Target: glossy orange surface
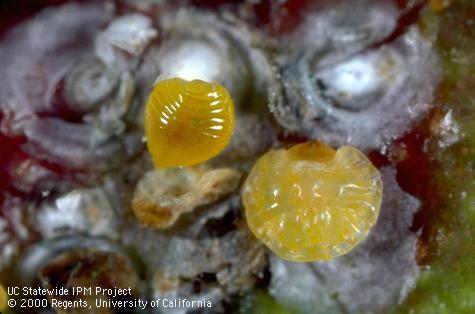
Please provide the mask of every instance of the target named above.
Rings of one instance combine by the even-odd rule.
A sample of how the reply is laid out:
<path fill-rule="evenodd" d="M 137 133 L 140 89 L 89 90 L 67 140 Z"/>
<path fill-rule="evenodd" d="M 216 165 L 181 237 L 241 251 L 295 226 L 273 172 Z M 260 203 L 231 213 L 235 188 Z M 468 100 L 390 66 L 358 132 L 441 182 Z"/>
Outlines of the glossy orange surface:
<path fill-rule="evenodd" d="M 217 155 L 228 145 L 234 129 L 234 107 L 230 95 L 224 87 L 216 83 L 210 83 L 199 80 L 188 81 L 178 78 L 173 78 L 157 82 L 149 97 L 145 111 L 144 124 L 148 148 L 153 158 L 156 167 L 166 167 L 189 166 L 205 161 Z"/>

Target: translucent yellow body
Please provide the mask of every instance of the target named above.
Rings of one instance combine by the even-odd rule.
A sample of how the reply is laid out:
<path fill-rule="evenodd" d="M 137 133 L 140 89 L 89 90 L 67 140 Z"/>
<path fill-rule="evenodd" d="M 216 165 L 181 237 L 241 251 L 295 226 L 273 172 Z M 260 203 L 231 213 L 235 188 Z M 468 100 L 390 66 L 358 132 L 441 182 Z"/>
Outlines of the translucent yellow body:
<path fill-rule="evenodd" d="M 199 80 L 188 81 L 178 78 L 173 78 L 158 82 L 149 97 L 145 110 L 144 125 L 148 148 L 157 167 L 190 166 L 208 160 L 221 152 L 229 143 L 234 127 L 234 110 L 233 103 L 229 94 L 224 87 L 216 83 L 209 83 Z"/>
<path fill-rule="evenodd" d="M 4 311 L 7 307 L 7 303 L 8 299 L 7 294 L 3 286 L 0 283 L 0 311 Z"/>
<path fill-rule="evenodd" d="M 352 147 L 344 146 L 337 151 L 326 145 L 316 141 L 294 146 L 288 150 L 273 150 L 262 156 L 254 166 L 243 187 L 243 197 L 248 225 L 257 238 L 261 239 L 270 249 L 283 259 L 302 262 L 325 260 L 347 253 L 366 237 L 370 229 L 377 222 L 382 196 L 382 182 L 379 171 L 375 168 L 364 154 Z"/>

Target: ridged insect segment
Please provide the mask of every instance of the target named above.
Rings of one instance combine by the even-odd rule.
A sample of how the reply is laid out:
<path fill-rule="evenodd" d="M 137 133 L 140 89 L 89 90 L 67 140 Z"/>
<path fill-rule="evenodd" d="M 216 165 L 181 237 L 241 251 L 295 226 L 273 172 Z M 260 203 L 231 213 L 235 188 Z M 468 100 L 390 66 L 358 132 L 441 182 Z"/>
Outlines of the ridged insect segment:
<path fill-rule="evenodd" d="M 261 240 L 275 253 L 285 260 L 304 262 L 330 259 L 348 252 L 364 239 L 377 220 L 382 198 L 382 180 L 379 172 L 362 152 L 350 146 L 344 146 L 336 151 L 332 148 L 320 142 L 310 142 L 294 146 L 290 149 L 273 150 L 262 156 L 254 166 L 243 187 L 243 197 L 248 225 L 257 238 Z"/>
<path fill-rule="evenodd" d="M 230 96 L 226 89 L 217 83 L 210 83 L 200 80 L 189 81 L 178 78 L 173 78 L 160 81 L 155 85 L 149 97 L 145 110 L 144 124 L 148 148 L 152 156 L 156 167 L 166 167 L 189 166 L 205 161 L 219 154 L 229 143 L 234 127 L 234 106 Z"/>

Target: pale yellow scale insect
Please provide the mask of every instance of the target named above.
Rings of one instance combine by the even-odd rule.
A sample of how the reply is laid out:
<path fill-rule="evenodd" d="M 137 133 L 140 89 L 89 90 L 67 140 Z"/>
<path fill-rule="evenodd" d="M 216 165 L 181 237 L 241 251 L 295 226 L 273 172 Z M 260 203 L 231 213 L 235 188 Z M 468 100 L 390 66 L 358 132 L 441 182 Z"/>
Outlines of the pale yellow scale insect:
<path fill-rule="evenodd" d="M 189 81 L 178 78 L 173 78 L 159 81 L 155 86 L 149 97 L 145 110 L 144 122 L 147 145 L 156 167 L 166 167 L 189 166 L 205 161 L 217 155 L 228 145 L 234 129 L 234 107 L 230 96 L 226 89 L 217 83 L 210 83 L 200 80 Z"/>
<path fill-rule="evenodd" d="M 277 255 L 286 260 L 304 262 L 327 260 L 349 252 L 368 235 L 371 228 L 377 221 L 382 198 L 382 180 L 379 172 L 362 152 L 350 146 L 344 146 L 336 151 L 332 148 L 320 142 L 309 142 L 297 145 L 287 150 L 283 149 L 269 151 L 257 161 L 244 184 L 242 196 L 246 211 L 246 218 L 251 231 Z"/>

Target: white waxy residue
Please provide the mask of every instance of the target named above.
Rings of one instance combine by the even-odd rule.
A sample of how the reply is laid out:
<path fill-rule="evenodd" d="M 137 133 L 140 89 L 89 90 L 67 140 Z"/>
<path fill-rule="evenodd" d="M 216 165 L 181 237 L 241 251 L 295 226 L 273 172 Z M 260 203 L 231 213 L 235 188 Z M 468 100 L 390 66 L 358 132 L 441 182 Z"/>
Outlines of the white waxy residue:
<path fill-rule="evenodd" d="M 450 109 L 445 115 L 439 125 L 440 129 L 439 134 L 440 132 L 440 138 L 438 142 L 439 148 L 446 148 L 459 141 L 461 136 L 459 128 L 457 124 L 453 118 L 453 113 Z"/>
<path fill-rule="evenodd" d="M 150 41 L 157 36 L 157 32 L 153 27 L 151 19 L 141 14 L 128 14 L 120 17 L 111 22 L 104 33 L 106 40 L 112 45 L 127 51 L 132 54 L 141 54 Z"/>
<path fill-rule="evenodd" d="M 102 188 L 94 188 L 90 189 L 74 190 L 57 198 L 53 204 L 43 206 L 36 214 L 36 225 L 43 237 L 50 238 L 72 234 L 79 232 L 95 236 L 103 236 L 116 237 L 116 232 L 117 218 L 108 196 Z"/>

